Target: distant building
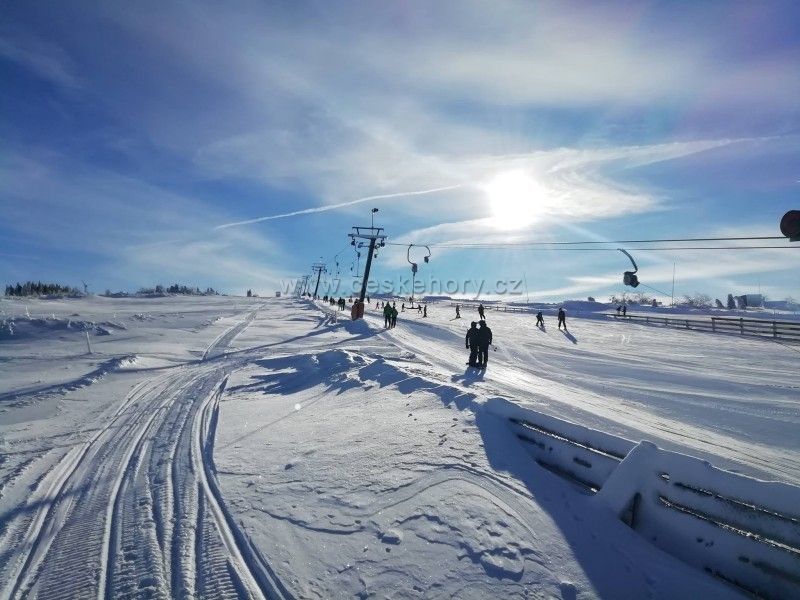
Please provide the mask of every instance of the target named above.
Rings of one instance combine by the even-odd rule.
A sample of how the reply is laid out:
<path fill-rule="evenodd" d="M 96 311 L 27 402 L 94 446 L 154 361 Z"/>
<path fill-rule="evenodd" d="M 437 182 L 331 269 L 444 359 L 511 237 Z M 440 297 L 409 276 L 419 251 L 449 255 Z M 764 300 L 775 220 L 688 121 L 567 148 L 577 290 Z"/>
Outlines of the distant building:
<path fill-rule="evenodd" d="M 281 297 L 281 293 L 280 291 L 276 291 L 275 293 L 275 297 Z"/>
<path fill-rule="evenodd" d="M 765 298 L 762 294 L 745 294 L 740 296 L 736 296 L 735 299 L 738 309 L 744 309 L 758 307 L 763 307 Z"/>

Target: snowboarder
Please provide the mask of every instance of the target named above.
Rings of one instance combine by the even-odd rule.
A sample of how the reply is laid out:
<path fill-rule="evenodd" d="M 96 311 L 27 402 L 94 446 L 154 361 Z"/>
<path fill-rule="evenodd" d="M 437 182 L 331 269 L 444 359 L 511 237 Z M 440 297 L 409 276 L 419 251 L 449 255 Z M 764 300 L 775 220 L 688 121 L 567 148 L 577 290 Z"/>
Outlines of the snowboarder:
<path fill-rule="evenodd" d="M 391 328 L 395 328 L 397 321 L 398 312 L 396 308 L 396 303 L 392 303 L 394 304 L 391 309 Z"/>
<path fill-rule="evenodd" d="M 492 343 L 492 332 L 484 320 L 480 320 L 477 338 L 478 336 L 478 366 L 482 368 L 486 368 L 488 361 L 488 351 L 489 347 Z"/>
<path fill-rule="evenodd" d="M 389 328 L 391 323 L 391 307 L 388 302 L 386 302 L 383 309 L 383 312 L 385 320 L 385 328 Z"/>
<path fill-rule="evenodd" d="M 478 311 L 480 319 L 480 320 L 484 320 L 485 318 L 485 308 L 484 306 L 481 302 L 478 307 Z"/>
<path fill-rule="evenodd" d="M 473 321 L 465 336 L 465 342 L 466 348 L 470 349 L 469 359 L 467 364 L 472 367 L 477 366 L 476 362 L 479 349 L 478 338 L 479 331 L 477 327 L 477 323 Z"/>
<path fill-rule="evenodd" d="M 560 330 L 563 323 L 564 328 L 565 332 L 567 330 L 566 321 L 566 315 L 563 307 L 560 307 L 558 313 L 558 329 Z"/>
<path fill-rule="evenodd" d="M 538 311 L 536 315 L 536 326 L 541 328 L 544 329 L 544 324 L 543 315 L 541 311 Z"/>

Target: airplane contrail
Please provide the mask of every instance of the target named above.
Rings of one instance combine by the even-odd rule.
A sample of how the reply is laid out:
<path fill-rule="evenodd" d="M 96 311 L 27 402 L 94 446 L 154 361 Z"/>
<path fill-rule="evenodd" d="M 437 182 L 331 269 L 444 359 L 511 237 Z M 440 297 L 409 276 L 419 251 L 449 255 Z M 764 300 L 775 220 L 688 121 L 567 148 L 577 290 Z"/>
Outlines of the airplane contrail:
<path fill-rule="evenodd" d="M 404 196 L 410 196 L 421 195 L 450 190 L 461 187 L 461 183 L 455 185 L 431 189 L 406 192 L 401 192 L 389 194 L 374 195 L 336 204 L 309 208 L 282 214 L 260 217 L 252 219 L 224 224 L 214 227 L 215 230 L 219 230 L 234 227 L 252 224 L 264 221 L 284 218 L 327 211 L 345 207 L 373 200 L 385 199 Z"/>

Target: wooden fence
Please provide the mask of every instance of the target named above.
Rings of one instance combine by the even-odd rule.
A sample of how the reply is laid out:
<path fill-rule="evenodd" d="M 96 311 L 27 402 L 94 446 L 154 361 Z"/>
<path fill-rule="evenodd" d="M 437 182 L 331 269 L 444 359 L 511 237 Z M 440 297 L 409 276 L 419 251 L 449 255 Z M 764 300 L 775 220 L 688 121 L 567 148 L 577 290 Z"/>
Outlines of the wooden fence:
<path fill-rule="evenodd" d="M 718 317 L 714 316 L 704 319 L 695 317 L 689 318 L 676 316 L 636 315 L 628 315 L 624 316 L 611 313 L 603 313 L 607 317 L 622 320 L 647 324 L 718 333 L 725 333 L 765 337 L 790 341 L 800 342 L 800 321 L 783 321 L 738 317 Z"/>

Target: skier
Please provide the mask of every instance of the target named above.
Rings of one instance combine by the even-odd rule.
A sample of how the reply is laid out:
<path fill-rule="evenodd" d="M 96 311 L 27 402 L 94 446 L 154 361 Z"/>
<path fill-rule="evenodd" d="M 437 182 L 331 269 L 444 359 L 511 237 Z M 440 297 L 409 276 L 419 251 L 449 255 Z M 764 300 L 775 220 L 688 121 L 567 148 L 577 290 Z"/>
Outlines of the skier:
<path fill-rule="evenodd" d="M 484 320 L 481 320 L 479 324 L 480 327 L 478 331 L 478 365 L 481 369 L 487 367 L 488 357 L 488 349 L 492 342 L 492 332 Z"/>
<path fill-rule="evenodd" d="M 396 308 L 396 304 L 395 302 L 391 309 L 391 328 L 395 328 L 397 321 L 398 312 Z"/>
<path fill-rule="evenodd" d="M 616 312 L 618 317 L 619 317 L 621 312 L 622 308 L 619 304 L 616 308 Z"/>
<path fill-rule="evenodd" d="M 427 318 L 427 305 L 425 305 L 423 311 L 423 318 Z"/>
<path fill-rule="evenodd" d="M 460 311 L 460 306 L 457 304 L 455 308 L 456 316 L 455 318 L 457 319 L 461 318 Z"/>
<path fill-rule="evenodd" d="M 387 301 L 384 306 L 383 311 L 385 322 L 385 328 L 389 328 L 391 323 L 391 307 Z"/>
<path fill-rule="evenodd" d="M 418 305 L 418 314 L 422 312 L 422 305 Z"/>
<path fill-rule="evenodd" d="M 478 311 L 480 319 L 480 320 L 484 320 L 485 318 L 485 308 L 484 306 L 481 302 L 478 307 Z"/>
<path fill-rule="evenodd" d="M 544 324 L 543 315 L 541 311 L 538 311 L 536 317 L 536 326 L 541 328 L 544 329 Z"/>
<path fill-rule="evenodd" d="M 627 313 L 627 309 L 626 305 L 623 305 L 622 310 L 622 316 L 625 317 Z"/>
<path fill-rule="evenodd" d="M 404 301 L 401 305 L 401 312 L 404 312 L 405 310 L 405 305 Z"/>
<path fill-rule="evenodd" d="M 560 307 L 558 313 L 558 329 L 560 330 L 563 323 L 564 329 L 565 332 L 567 330 L 566 321 L 566 315 L 563 307 Z"/>
<path fill-rule="evenodd" d="M 470 351 L 469 359 L 467 364 L 472 367 L 477 366 L 476 361 L 479 347 L 478 338 L 479 331 L 477 328 L 477 323 L 473 321 L 465 336 L 465 345 Z"/>

